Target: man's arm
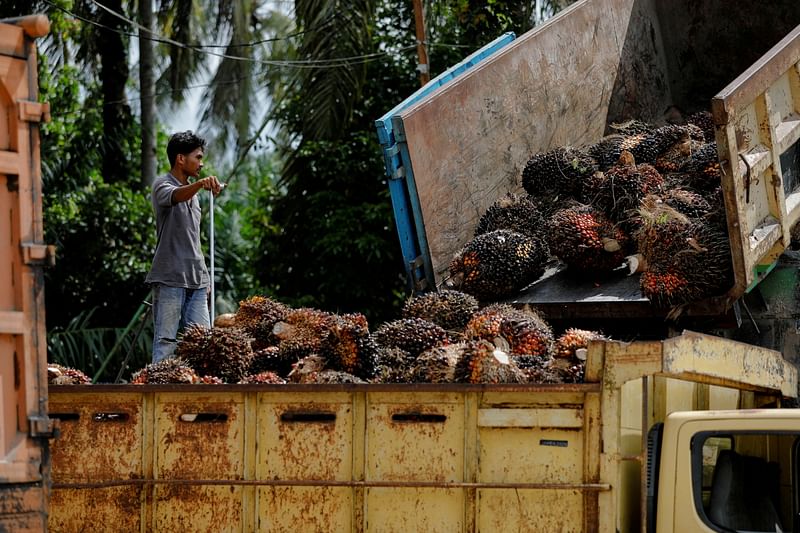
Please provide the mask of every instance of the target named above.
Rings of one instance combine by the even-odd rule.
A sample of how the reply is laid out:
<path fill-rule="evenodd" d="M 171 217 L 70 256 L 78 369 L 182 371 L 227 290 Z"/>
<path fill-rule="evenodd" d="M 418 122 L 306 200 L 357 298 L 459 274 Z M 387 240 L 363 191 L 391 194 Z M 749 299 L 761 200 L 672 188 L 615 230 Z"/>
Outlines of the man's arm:
<path fill-rule="evenodd" d="M 221 190 L 221 185 L 215 176 L 208 176 L 191 183 L 178 187 L 172 192 L 172 200 L 173 204 L 189 201 L 200 189 L 211 190 L 215 196 L 218 195 Z"/>

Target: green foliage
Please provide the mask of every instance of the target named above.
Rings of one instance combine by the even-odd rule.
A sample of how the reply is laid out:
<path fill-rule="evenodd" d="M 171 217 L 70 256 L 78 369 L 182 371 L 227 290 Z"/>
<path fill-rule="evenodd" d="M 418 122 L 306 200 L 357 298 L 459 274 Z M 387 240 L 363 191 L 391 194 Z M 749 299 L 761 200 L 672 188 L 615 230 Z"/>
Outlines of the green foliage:
<path fill-rule="evenodd" d="M 265 235 L 274 230 L 271 220 L 271 199 L 275 196 L 273 161 L 271 157 L 261 156 L 253 162 L 243 165 L 229 181 L 229 185 L 215 200 L 215 263 L 215 297 L 217 314 L 237 311 L 239 302 L 254 294 L 265 294 L 268 289 L 259 283 L 255 264 L 259 255 L 260 244 Z M 204 218 L 201 228 L 207 257 L 209 244 L 208 194 L 200 198 L 203 205 Z M 267 199 L 260 207 L 254 204 L 255 198 Z"/>
<path fill-rule="evenodd" d="M 131 372 L 143 367 L 151 361 L 153 329 L 149 316 L 139 316 L 134 323 L 130 323 L 127 328 L 115 327 L 97 327 L 92 325 L 94 315 L 98 308 L 94 308 L 80 312 L 63 327 L 56 327 L 48 330 L 48 361 L 81 370 L 89 376 L 94 377 L 103 365 L 104 360 L 110 356 L 114 356 L 97 379 L 98 382 L 114 382 L 125 357 L 129 356 L 127 370 L 122 377 L 128 379 Z"/>
<path fill-rule="evenodd" d="M 279 299 L 295 306 L 313 306 L 336 312 L 362 312 L 373 322 L 396 316 L 400 306 L 403 283 L 398 273 L 398 259 L 395 229 L 391 219 L 391 206 L 386 185 L 376 178 L 382 173 L 381 160 L 374 157 L 379 148 L 372 131 L 360 129 L 337 141 L 306 142 L 293 160 L 294 170 L 301 177 L 287 182 L 285 193 L 276 198 L 262 198 L 273 203 L 272 224 L 265 225 L 259 248 L 263 255 L 258 262 L 260 281 Z M 256 228 L 257 222 L 251 219 L 251 225 Z"/>
<path fill-rule="evenodd" d="M 46 295 L 48 322 L 51 326 L 64 325 L 81 310 L 97 308 L 101 311 L 93 317 L 93 325 L 116 326 L 127 323 L 136 308 L 149 293 L 144 281 L 155 245 L 154 219 L 149 199 L 145 194 L 134 191 L 122 184 L 107 184 L 94 177 L 89 185 L 65 194 L 56 202 L 50 202 L 44 214 L 46 225 L 46 241 L 57 246 L 57 267 L 47 271 Z"/>

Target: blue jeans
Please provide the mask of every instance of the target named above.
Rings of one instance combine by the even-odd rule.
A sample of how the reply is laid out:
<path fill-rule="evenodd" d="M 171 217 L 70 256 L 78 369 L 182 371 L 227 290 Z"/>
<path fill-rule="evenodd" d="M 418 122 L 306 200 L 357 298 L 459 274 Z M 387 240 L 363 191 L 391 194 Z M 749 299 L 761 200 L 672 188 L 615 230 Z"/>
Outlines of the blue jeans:
<path fill-rule="evenodd" d="M 173 356 L 177 342 L 177 333 L 188 325 L 197 324 L 208 327 L 210 322 L 207 298 L 207 288 L 195 289 L 172 287 L 156 283 L 152 286 L 153 296 L 153 310 L 154 332 L 152 362 L 154 363 Z"/>

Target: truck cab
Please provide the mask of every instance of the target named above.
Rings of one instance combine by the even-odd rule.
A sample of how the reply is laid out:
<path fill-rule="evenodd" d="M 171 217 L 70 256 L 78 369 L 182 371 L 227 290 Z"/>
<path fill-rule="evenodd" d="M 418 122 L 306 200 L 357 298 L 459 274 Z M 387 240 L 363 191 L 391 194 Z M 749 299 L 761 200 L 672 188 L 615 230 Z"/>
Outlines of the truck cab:
<path fill-rule="evenodd" d="M 797 409 L 753 409 L 672 413 L 662 425 L 655 425 L 649 439 L 649 455 L 653 463 L 648 465 L 647 492 L 648 531 L 759 532 L 784 532 L 800 530 L 800 517 L 798 484 L 800 443 L 800 428 L 796 422 L 800 413 Z"/>

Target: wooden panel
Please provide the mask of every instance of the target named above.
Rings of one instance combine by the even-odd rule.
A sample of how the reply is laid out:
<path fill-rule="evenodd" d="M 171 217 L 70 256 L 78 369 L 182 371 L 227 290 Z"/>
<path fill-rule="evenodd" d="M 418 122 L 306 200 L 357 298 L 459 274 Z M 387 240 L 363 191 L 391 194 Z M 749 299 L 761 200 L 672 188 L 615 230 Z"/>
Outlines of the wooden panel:
<path fill-rule="evenodd" d="M 22 28 L 16 26 L 0 23 L 0 54 L 19 57 L 24 55 L 25 36 Z"/>
<path fill-rule="evenodd" d="M 25 316 L 23 312 L 5 311 L 0 311 L 0 333 L 23 334 L 30 330 L 26 326 Z"/>

